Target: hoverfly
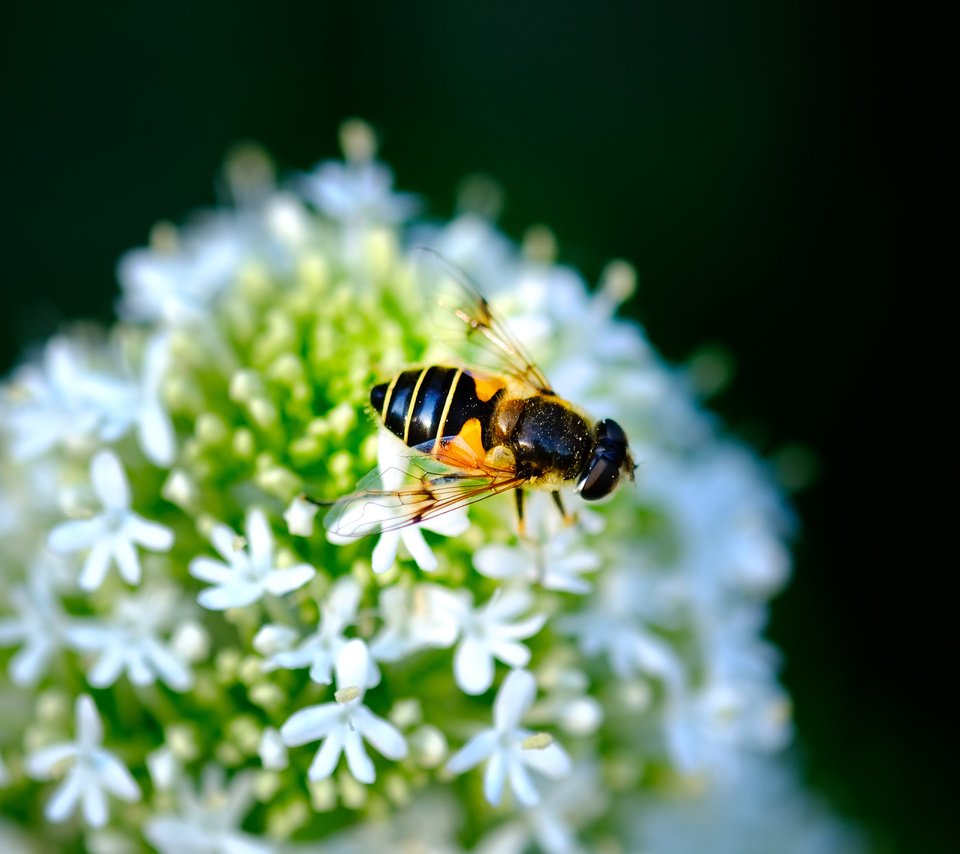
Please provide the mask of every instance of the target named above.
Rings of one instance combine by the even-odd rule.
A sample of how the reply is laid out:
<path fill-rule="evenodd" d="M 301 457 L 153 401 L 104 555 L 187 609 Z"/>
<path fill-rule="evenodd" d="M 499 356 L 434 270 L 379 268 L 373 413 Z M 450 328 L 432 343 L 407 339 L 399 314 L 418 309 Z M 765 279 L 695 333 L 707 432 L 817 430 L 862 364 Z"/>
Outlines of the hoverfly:
<path fill-rule="evenodd" d="M 476 288 L 459 272 L 432 250 L 417 249 L 419 265 L 428 272 L 435 302 L 451 317 L 468 340 L 495 359 L 494 371 L 438 365 L 406 370 L 371 388 L 369 402 L 383 427 L 410 448 L 408 471 L 376 469 L 359 482 L 355 491 L 335 501 L 323 523 L 335 536 L 351 539 L 416 524 L 500 493 L 515 490 L 519 527 L 522 535 L 524 488 L 549 490 L 561 514 L 567 519 L 559 489 L 572 484 L 582 499 L 592 502 L 611 494 L 624 474 L 633 479 L 634 466 L 624 430 L 611 418 L 593 422 L 587 415 L 555 393 L 546 378 Z"/>

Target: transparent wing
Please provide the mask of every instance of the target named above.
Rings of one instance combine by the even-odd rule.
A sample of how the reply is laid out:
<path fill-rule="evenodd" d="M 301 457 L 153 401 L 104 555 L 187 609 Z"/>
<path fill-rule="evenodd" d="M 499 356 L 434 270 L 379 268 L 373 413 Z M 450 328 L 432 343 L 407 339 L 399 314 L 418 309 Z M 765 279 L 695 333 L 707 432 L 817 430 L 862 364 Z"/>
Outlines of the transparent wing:
<path fill-rule="evenodd" d="M 432 319 L 438 329 L 467 342 L 474 351 L 468 362 L 512 377 L 529 386 L 532 391 L 549 394 L 553 393 L 546 376 L 532 360 L 504 322 L 494 313 L 486 299 L 463 273 L 434 251 L 425 247 L 416 247 L 412 254 L 417 275 L 429 297 L 438 309 Z"/>
<path fill-rule="evenodd" d="M 374 533 L 394 530 L 422 522 L 519 486 L 524 482 L 510 465 L 499 466 L 478 458 L 477 453 L 460 437 L 447 437 L 436 442 L 432 440 L 414 448 L 413 453 L 405 458 L 406 468 L 394 467 L 382 471 L 375 469 L 362 479 L 354 492 L 338 500 L 325 517 L 324 525 L 334 536 L 346 539 L 357 539 Z"/>

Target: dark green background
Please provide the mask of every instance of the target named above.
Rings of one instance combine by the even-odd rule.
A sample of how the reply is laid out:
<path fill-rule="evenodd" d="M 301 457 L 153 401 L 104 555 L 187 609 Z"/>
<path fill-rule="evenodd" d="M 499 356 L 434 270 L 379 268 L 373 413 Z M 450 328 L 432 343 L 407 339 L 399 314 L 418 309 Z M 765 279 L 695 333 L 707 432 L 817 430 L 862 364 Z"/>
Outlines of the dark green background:
<path fill-rule="evenodd" d="M 516 238 L 533 221 L 553 227 L 567 259 L 594 276 L 606 257 L 626 256 L 642 273 L 636 311 L 665 355 L 680 360 L 705 341 L 729 346 L 739 365 L 734 386 L 716 402 L 729 424 L 768 451 L 791 441 L 808 442 L 820 460 L 821 478 L 796 501 L 803 523 L 796 581 L 776 605 L 771 635 L 786 649 L 786 681 L 794 695 L 805 774 L 838 810 L 869 827 L 879 850 L 933 851 L 958 838 L 948 796 L 957 768 L 948 763 L 955 716 L 943 696 L 954 675 L 933 662 L 946 638 L 940 581 L 946 566 L 929 558 L 922 507 L 930 499 L 918 438 L 905 431 L 916 367 L 908 332 L 911 283 L 901 279 L 898 191 L 905 157 L 893 140 L 904 88 L 881 26 L 868 6 L 801 2 L 525 4 L 400 4 L 174 3 L 47 4 L 6 10 L 1 31 L 3 231 L 0 365 L 68 317 L 109 317 L 115 293 L 114 264 L 121 251 L 144 242 L 151 224 L 215 202 L 214 177 L 226 149 L 240 138 L 261 141 L 289 171 L 335 154 L 339 120 L 357 114 L 376 123 L 401 188 L 422 192 L 438 214 L 449 214 L 458 179 L 480 169 L 500 178 L 510 194 L 502 225 Z"/>

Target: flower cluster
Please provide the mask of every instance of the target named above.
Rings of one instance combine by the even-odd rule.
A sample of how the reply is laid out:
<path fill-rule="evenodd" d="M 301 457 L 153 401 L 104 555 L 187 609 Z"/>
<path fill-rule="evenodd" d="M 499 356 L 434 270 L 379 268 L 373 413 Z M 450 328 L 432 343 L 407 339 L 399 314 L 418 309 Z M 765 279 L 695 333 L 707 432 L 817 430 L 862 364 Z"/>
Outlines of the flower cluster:
<path fill-rule="evenodd" d="M 429 851 L 567 851 L 626 848 L 738 850 L 735 827 L 779 850 L 829 851 L 839 839 L 854 845 L 813 802 L 758 816 L 746 793 L 790 736 L 790 707 L 777 681 L 777 654 L 762 637 L 768 600 L 787 580 L 790 517 L 766 467 L 747 449 L 723 436 L 701 408 L 685 372 L 664 365 L 636 325 L 615 315 L 634 287 L 631 267 L 612 262 L 595 289 L 554 260 L 542 229 L 518 250 L 486 218 L 467 212 L 440 226 L 412 221 L 418 200 L 396 191 L 367 126 L 353 121 L 344 128 L 345 159 L 279 185 L 261 151 L 242 149 L 226 166 L 235 204 L 183 228 L 157 225 L 149 245 L 121 259 L 119 321 L 110 330 L 76 329 L 59 334 L 0 386 L 0 535 L 2 542 L 0 797 L 0 849 L 84 843 L 91 850 L 227 851 L 390 850 L 411 842 Z M 610 502 L 563 519 L 545 494 L 528 497 L 525 536 L 518 537 L 512 502 L 498 497 L 408 528 L 349 542 L 313 529 L 317 507 L 303 497 L 330 499 L 349 491 L 369 470 L 395 468 L 399 444 L 377 428 L 366 403 L 370 387 L 409 365 L 450 359 L 435 333 L 407 251 L 414 244 L 428 244 L 476 280 L 545 369 L 560 394 L 624 426 L 641 469 Z M 780 827 L 801 814 L 811 830 L 792 844 Z"/>

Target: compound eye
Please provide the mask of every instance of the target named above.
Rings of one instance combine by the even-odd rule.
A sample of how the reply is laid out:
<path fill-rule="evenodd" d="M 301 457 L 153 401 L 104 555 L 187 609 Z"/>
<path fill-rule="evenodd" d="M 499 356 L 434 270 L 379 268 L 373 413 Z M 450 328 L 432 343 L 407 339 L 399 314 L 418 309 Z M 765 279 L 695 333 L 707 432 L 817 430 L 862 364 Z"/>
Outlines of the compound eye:
<path fill-rule="evenodd" d="M 612 445 L 621 445 L 626 446 L 627 442 L 627 438 L 625 433 L 618 423 L 610 419 L 603 419 L 597 424 L 596 431 L 598 441 L 604 441 Z"/>
<path fill-rule="evenodd" d="M 616 486 L 620 477 L 620 466 L 619 462 L 603 456 L 595 456 L 592 460 L 590 466 L 578 485 L 577 490 L 583 499 L 589 501 L 598 500 L 610 494 Z"/>

